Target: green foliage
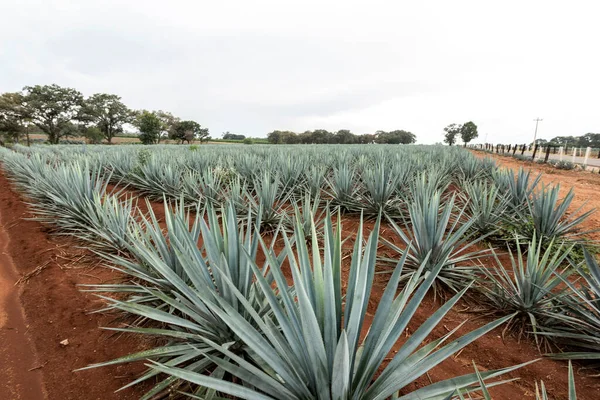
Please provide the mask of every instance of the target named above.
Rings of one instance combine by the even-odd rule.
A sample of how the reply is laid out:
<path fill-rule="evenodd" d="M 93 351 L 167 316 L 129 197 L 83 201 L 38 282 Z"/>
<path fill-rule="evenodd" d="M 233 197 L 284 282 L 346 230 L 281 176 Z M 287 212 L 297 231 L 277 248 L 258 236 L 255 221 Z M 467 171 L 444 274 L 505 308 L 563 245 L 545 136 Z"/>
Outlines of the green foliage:
<path fill-rule="evenodd" d="M 243 141 L 246 137 L 245 135 L 239 134 L 230 133 L 229 131 L 223 133 L 222 138 L 226 140 L 236 140 Z"/>
<path fill-rule="evenodd" d="M 0 133 L 13 142 L 18 142 L 23 135 L 27 133 L 27 122 L 29 119 L 30 113 L 24 102 L 24 98 L 22 94 L 17 92 L 18 93 L 4 93 L 0 95 Z"/>
<path fill-rule="evenodd" d="M 531 202 L 530 211 L 535 231 L 538 237 L 544 240 L 553 240 L 556 238 L 565 239 L 578 237 L 587 232 L 579 230 L 579 226 L 596 210 L 589 210 L 579 215 L 581 207 L 573 212 L 568 211 L 574 196 L 573 189 L 570 189 L 566 196 L 560 201 L 559 198 L 560 185 L 558 184 L 550 188 L 543 188 L 539 193 L 535 193 Z"/>
<path fill-rule="evenodd" d="M 416 142 L 416 135 L 410 132 L 402 130 L 389 131 L 391 132 L 379 131 L 376 132 L 376 137 L 375 141 L 378 143 L 389 144 L 411 144 Z"/>
<path fill-rule="evenodd" d="M 469 219 L 473 221 L 472 227 L 479 235 L 486 236 L 494 233 L 500 229 L 505 218 L 504 213 L 508 211 L 509 201 L 505 195 L 494 185 L 491 185 L 484 181 L 467 182 L 462 185 L 465 191 L 467 205 L 466 212 Z"/>
<path fill-rule="evenodd" d="M 400 338 L 432 283 L 439 268 L 434 268 L 421 284 L 422 267 L 397 295 L 397 288 L 405 258 L 400 261 L 384 292 L 373 319 L 367 317 L 367 306 L 373 284 L 378 236 L 377 229 L 370 235 L 363 250 L 362 223 L 357 232 L 346 291 L 347 297 L 342 296 L 341 265 L 342 260 L 339 216 L 335 228 L 329 216 L 324 221 L 323 247 L 312 234 L 311 250 L 304 242 L 286 237 L 284 253 L 290 263 L 294 285 L 292 293 L 273 252 L 269 252 L 267 258 L 271 260 L 273 282 L 265 278 L 257 266 L 252 265 L 258 290 L 267 301 L 270 312 L 266 316 L 254 309 L 232 279 L 219 272 L 228 289 L 240 302 L 237 309 L 211 291 L 203 296 L 204 304 L 234 332 L 241 345 L 224 344 L 208 339 L 203 340 L 217 354 L 210 358 L 219 368 L 235 377 L 235 382 L 214 379 L 197 371 L 167 363 L 153 363 L 152 367 L 157 371 L 228 395 L 252 399 L 306 398 L 311 399 L 382 399 L 397 395 L 398 391 L 479 337 L 503 323 L 505 319 L 492 322 L 443 346 L 454 331 L 419 348 L 429 335 L 464 292 L 459 293 L 435 312 L 402 346 L 386 363 L 393 346 Z M 467 375 L 425 386 L 399 399 L 417 398 L 424 399 L 444 398 L 460 390 L 467 392 L 479 389 L 477 383 L 517 368 L 510 368 Z M 299 221 L 295 227 L 295 237 L 305 237 Z M 315 230 L 314 221 L 310 229 Z M 362 338 L 363 331 L 369 332 Z"/>
<path fill-rule="evenodd" d="M 137 116 L 135 123 L 140 132 L 140 141 L 144 144 L 154 144 L 159 142 L 161 133 L 163 128 L 163 124 L 156 113 L 145 110 L 142 110 Z"/>
<path fill-rule="evenodd" d="M 29 111 L 29 115 L 33 123 L 41 130 L 48 135 L 48 141 L 52 144 L 58 144 L 60 139 L 73 133 L 66 127 L 80 117 L 80 111 L 83 104 L 83 95 L 75 89 L 69 88 L 64 88 L 54 84 L 41 86 L 40 85 L 24 87 L 24 102 Z"/>
<path fill-rule="evenodd" d="M 585 135 L 579 136 L 559 136 L 551 139 L 550 143 L 554 145 L 562 146 L 577 147 L 585 147 L 600 148 L 600 133 L 586 133 Z"/>
<path fill-rule="evenodd" d="M 103 138 L 106 136 L 103 133 L 99 128 L 95 126 L 91 126 L 83 129 L 83 136 L 87 139 L 88 143 L 95 144 L 101 143 Z"/>
<path fill-rule="evenodd" d="M 190 143 L 194 140 L 198 139 L 201 141 L 205 139 L 209 134 L 208 128 L 202 128 L 201 125 L 194 121 L 187 120 L 185 121 L 177 121 L 169 134 L 169 138 L 180 141 L 183 145 L 184 140 Z"/>
<path fill-rule="evenodd" d="M 560 326 L 547 329 L 545 333 L 573 351 L 550 355 L 554 358 L 565 359 L 600 360 L 600 268 L 594 256 L 584 248 L 582 248 L 585 261 L 577 267 L 577 272 L 584 279 L 584 284 L 578 284 L 570 280 L 563 279 L 564 284 L 570 289 L 570 293 L 561 300 L 562 311 L 574 317 L 574 320 Z"/>
<path fill-rule="evenodd" d="M 444 128 L 445 133 L 444 142 L 451 146 L 455 144 L 457 139 L 457 136 L 461 133 L 462 125 L 458 124 L 451 124 Z"/>
<path fill-rule="evenodd" d="M 92 123 L 101 133 L 110 144 L 115 136 L 123 132 L 122 125 L 133 121 L 133 115 L 131 111 L 121 100 L 120 96 L 108 94 L 99 93 L 91 96 L 83 102 L 83 106 L 80 113 L 80 117 L 83 121 Z"/>
<path fill-rule="evenodd" d="M 242 142 L 247 145 L 251 145 L 255 143 L 254 142 L 251 138 L 245 138 Z"/>
<path fill-rule="evenodd" d="M 561 271 L 563 264 L 569 255 L 572 248 L 561 246 L 555 247 L 551 245 L 544 251 L 540 240 L 534 235 L 528 245 L 526 256 L 522 252 L 519 239 L 516 239 L 517 257 L 509 250 L 512 267 L 512 274 L 505 269 L 496 256 L 497 268 L 480 268 L 489 284 L 480 287 L 487 299 L 485 305 L 494 313 L 511 316 L 506 329 L 514 329 L 520 336 L 532 332 L 539 343 L 539 332 L 558 324 L 570 323 L 573 319 L 567 315 L 559 312 L 557 305 L 564 299 L 567 294 L 566 290 L 559 290 L 559 286 L 573 272 L 565 269 Z"/>
<path fill-rule="evenodd" d="M 378 131 L 374 134 L 356 135 L 346 129 L 340 130 L 334 133 L 323 129 L 319 129 L 312 131 L 306 131 L 299 134 L 289 131 L 282 131 L 276 130 L 267 134 L 268 143 L 277 144 L 353 144 L 357 143 L 364 144 L 376 143 L 387 144 L 410 144 L 416 142 L 416 135 L 410 132 L 402 130 L 395 130 L 390 132 Z"/>
<path fill-rule="evenodd" d="M 400 227 L 391 218 L 389 221 L 394 231 L 402 241 L 405 248 L 399 246 L 390 241 L 383 239 L 386 246 L 397 253 L 407 257 L 407 266 L 412 272 L 423 266 L 427 272 L 439 266 L 440 270 L 436 278 L 434 289 L 449 289 L 454 292 L 458 292 L 475 280 L 475 268 L 468 262 L 486 255 L 488 251 L 482 250 L 469 251 L 470 246 L 482 240 L 482 236 L 475 237 L 474 233 L 468 233 L 475 220 L 470 219 L 461 224 L 461 218 L 464 212 L 464 208 L 459 211 L 458 215 L 453 215 L 455 198 L 453 195 L 447 202 L 442 203 L 440 192 L 436 190 L 425 195 L 418 195 L 408 204 L 409 216 L 409 221 L 404 221 L 404 226 Z"/>
<path fill-rule="evenodd" d="M 477 126 L 471 121 L 469 121 L 461 126 L 460 131 L 461 138 L 465 145 L 472 141 L 474 139 L 478 137 Z"/>

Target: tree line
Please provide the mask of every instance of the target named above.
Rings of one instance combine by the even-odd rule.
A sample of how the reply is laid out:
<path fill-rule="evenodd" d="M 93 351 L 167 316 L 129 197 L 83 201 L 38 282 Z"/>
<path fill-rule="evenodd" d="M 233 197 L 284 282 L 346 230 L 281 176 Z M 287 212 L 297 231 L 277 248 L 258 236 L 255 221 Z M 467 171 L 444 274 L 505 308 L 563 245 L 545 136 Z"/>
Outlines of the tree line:
<path fill-rule="evenodd" d="M 94 94 L 86 98 L 76 89 L 52 85 L 25 86 L 21 92 L 12 92 L 0 94 L 0 133 L 7 139 L 18 142 L 23 137 L 30 143 L 29 136 L 33 125 L 47 135 L 49 144 L 58 144 L 62 138 L 74 136 L 84 136 L 92 143 L 99 143 L 104 139 L 110 144 L 115 136 L 123 133 L 123 126 L 127 124 L 135 126 L 139 131 L 139 137 L 142 143 L 147 144 L 159 143 L 164 137 L 182 142 L 208 139 L 209 131 L 194 120 L 183 120 L 166 111 L 133 110 L 127 107 L 118 95 L 101 93 Z"/>
<path fill-rule="evenodd" d="M 537 139 L 536 144 L 543 146 L 549 145 L 550 146 L 557 146 L 582 148 L 589 147 L 596 148 L 600 148 L 600 133 L 587 133 L 580 136 L 558 136 L 550 140 L 542 139 Z"/>
<path fill-rule="evenodd" d="M 332 132 L 322 129 L 299 133 L 290 131 L 282 131 L 278 130 L 268 133 L 267 138 L 269 143 L 276 144 L 369 144 L 373 143 L 388 144 L 410 144 L 416 142 L 416 135 L 410 132 L 402 130 L 396 130 L 388 132 L 384 131 L 377 131 L 373 134 L 365 134 L 357 135 L 345 129 Z"/>

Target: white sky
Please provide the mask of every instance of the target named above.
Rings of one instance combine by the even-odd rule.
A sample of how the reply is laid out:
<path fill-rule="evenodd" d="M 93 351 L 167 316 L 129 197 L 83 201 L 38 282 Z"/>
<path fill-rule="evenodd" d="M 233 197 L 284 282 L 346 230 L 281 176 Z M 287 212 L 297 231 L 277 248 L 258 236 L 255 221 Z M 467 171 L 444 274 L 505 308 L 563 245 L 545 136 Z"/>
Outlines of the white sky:
<path fill-rule="evenodd" d="M 275 0 L 231 1 L 1 0 L 0 5 L 0 92 L 19 90 L 26 85 L 55 83 L 79 89 L 85 95 L 102 92 L 119 94 L 130 108 L 163 109 L 185 119 L 193 119 L 210 129 L 212 137 L 226 131 L 259 137 L 273 130 L 349 129 L 356 133 L 371 133 L 377 130 L 406 129 L 416 134 L 420 144 L 442 141 L 444 125 L 472 120 L 479 126 L 480 141 L 522 143 L 532 139 L 536 116 L 542 117 L 538 137 L 549 139 L 559 135 L 577 135 L 600 131 L 600 33 L 598 26 L 600 3 L 596 1 L 376 1 L 295 1 Z"/>

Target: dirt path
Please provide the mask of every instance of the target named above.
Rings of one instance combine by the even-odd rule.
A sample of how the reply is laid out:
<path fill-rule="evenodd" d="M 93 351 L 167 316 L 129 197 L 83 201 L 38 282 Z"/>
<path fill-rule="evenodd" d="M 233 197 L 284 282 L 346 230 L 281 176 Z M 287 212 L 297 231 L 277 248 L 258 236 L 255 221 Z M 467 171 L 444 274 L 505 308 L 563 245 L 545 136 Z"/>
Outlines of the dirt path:
<path fill-rule="evenodd" d="M 13 293 L 8 295 L 8 307 L 0 306 L 11 313 L 15 310 L 20 312 L 22 321 L 24 312 L 28 327 L 11 325 L 10 319 L 5 326 L 18 329 L 0 329 L 0 400 L 40 399 L 59 400 L 131 400 L 139 398 L 147 387 L 138 387 L 115 393 L 118 388 L 138 377 L 142 366 L 131 365 L 92 369 L 78 372 L 73 371 L 95 362 L 107 361 L 142 348 L 146 344 L 127 336 L 115 336 L 99 327 L 118 324 L 114 322 L 115 315 L 90 313 L 104 304 L 92 294 L 81 292 L 77 285 L 86 283 L 113 282 L 121 278 L 109 269 L 90 264 L 82 256 L 86 252 L 67 238 L 49 234 L 47 229 L 38 222 L 30 220 L 32 216 L 25 202 L 13 189 L 0 168 L 0 212 L 5 233 L 0 236 L 0 268 L 5 271 L 6 260 L 12 259 L 14 265 L 9 276 L 2 275 L 9 285 L 0 286 L 0 298 L 8 287 Z M 28 375 L 20 375 L 12 371 L 37 377 L 38 382 L 42 382 L 46 394 L 25 392 L 19 397 L 13 393 L 32 389 L 33 383 L 20 379 Z M 8 338 L 16 332 L 22 335 L 28 331 L 38 357 L 26 359 L 28 346 L 26 341 L 16 342 L 17 338 Z M 14 286 L 16 279 L 30 275 L 27 281 Z M 69 340 L 67 345 L 60 345 L 65 340 Z M 30 372 L 31 367 L 41 367 Z"/>
<path fill-rule="evenodd" d="M 40 365 L 28 334 L 29 326 L 26 322 L 24 313 L 19 300 L 19 290 L 15 284 L 18 279 L 16 268 L 8 251 L 9 243 L 9 237 L 4 227 L 2 214 L 0 211 L 0 383 L 0 399 L 31 400 L 43 399 L 47 397 L 42 383 Z"/>

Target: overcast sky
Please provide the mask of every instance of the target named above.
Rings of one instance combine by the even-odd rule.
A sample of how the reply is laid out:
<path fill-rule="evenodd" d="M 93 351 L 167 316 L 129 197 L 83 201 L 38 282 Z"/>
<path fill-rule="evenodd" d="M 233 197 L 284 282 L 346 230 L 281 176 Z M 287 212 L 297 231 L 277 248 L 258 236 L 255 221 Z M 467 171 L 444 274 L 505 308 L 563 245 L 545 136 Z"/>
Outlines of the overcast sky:
<path fill-rule="evenodd" d="M 230 1 L 1 0 L 0 5 L 0 92 L 19 90 L 26 85 L 55 83 L 79 89 L 85 96 L 100 92 L 119 94 L 130 108 L 163 109 L 185 119 L 193 119 L 209 128 L 213 138 L 225 131 L 260 137 L 273 130 L 349 129 L 356 133 L 401 129 L 414 132 L 421 144 L 442 141 L 444 125 L 472 120 L 479 126 L 480 141 L 522 143 L 532 139 L 536 116 L 542 117 L 538 138 L 600 132 L 600 34 L 597 27 L 600 8 L 597 1 L 375 1 L 250 0 Z"/>

